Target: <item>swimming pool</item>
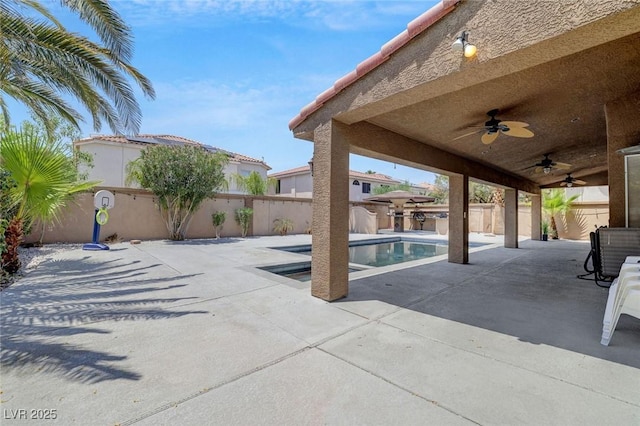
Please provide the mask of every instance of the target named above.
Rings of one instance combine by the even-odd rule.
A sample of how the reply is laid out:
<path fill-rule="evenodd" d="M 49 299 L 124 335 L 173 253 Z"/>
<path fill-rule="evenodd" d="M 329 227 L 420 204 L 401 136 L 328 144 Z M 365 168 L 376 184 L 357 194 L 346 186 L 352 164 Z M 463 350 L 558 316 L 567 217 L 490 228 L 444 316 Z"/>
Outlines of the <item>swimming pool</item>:
<path fill-rule="evenodd" d="M 311 280 L 311 261 L 306 262 L 302 262 L 285 264 L 259 267 L 258 269 L 303 282 L 307 282 Z M 361 270 L 361 269 L 350 267 L 348 272 L 353 272 Z"/>
<path fill-rule="evenodd" d="M 379 267 L 431 257 L 446 254 L 448 249 L 447 241 L 410 239 L 408 238 L 394 237 L 390 238 L 368 240 L 352 241 L 349 244 L 349 262 L 372 267 Z M 299 245 L 301 246 L 275 247 L 275 249 L 302 254 L 311 255 L 311 245 Z"/>

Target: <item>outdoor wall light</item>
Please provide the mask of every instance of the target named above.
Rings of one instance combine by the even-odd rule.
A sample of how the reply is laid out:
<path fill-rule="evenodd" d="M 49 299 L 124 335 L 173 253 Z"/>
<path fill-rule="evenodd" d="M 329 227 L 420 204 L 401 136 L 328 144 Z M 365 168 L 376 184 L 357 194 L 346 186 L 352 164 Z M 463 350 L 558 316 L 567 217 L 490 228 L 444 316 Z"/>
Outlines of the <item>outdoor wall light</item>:
<path fill-rule="evenodd" d="M 476 46 L 468 42 L 468 37 L 469 33 L 467 31 L 463 31 L 460 36 L 456 39 L 452 45 L 452 49 L 455 51 L 461 51 L 465 57 L 470 58 L 476 54 L 477 50 Z"/>
<path fill-rule="evenodd" d="M 311 176 L 315 175 L 314 174 L 314 158 L 312 155 L 312 157 L 308 162 L 308 163 L 310 170 Z"/>

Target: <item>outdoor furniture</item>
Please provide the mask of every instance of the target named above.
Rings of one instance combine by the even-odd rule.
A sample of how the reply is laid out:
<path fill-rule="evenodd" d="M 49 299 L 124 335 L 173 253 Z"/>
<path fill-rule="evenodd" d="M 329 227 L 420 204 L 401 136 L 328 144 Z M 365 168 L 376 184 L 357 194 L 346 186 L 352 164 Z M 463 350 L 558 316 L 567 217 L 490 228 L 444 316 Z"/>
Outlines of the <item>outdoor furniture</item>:
<path fill-rule="evenodd" d="M 603 328 L 601 342 L 602 345 L 608 346 L 616 327 L 621 314 L 627 314 L 640 319 L 640 267 L 640 256 L 628 256 L 620 269 L 619 276 L 613 282 L 610 288 L 603 321 Z"/>
<path fill-rule="evenodd" d="M 618 276 L 622 265 L 629 256 L 640 259 L 640 228 L 614 228 L 600 227 L 594 232 L 590 233 L 591 245 L 591 250 L 585 262 L 585 270 L 589 273 L 581 276 L 582 278 L 593 273 L 596 284 L 605 288 L 610 287 L 610 283 Z M 594 269 L 589 271 L 587 264 L 590 258 Z"/>

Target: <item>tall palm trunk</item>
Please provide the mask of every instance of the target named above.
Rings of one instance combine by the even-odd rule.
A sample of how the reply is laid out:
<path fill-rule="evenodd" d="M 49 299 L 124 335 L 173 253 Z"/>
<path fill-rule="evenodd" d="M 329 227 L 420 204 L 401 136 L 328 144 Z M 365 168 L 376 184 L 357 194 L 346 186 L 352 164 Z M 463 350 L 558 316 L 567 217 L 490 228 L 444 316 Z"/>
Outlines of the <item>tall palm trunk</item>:
<path fill-rule="evenodd" d="M 15 274 L 20 269 L 21 265 L 18 249 L 23 239 L 23 223 L 22 219 L 16 216 L 17 217 L 12 218 L 5 232 L 5 251 L 1 254 L 2 264 L 2 270 L 10 274 Z"/>
<path fill-rule="evenodd" d="M 551 216 L 550 221 L 551 234 L 551 238 L 554 239 L 558 239 L 558 232 L 556 223 L 555 218 L 552 214 Z"/>

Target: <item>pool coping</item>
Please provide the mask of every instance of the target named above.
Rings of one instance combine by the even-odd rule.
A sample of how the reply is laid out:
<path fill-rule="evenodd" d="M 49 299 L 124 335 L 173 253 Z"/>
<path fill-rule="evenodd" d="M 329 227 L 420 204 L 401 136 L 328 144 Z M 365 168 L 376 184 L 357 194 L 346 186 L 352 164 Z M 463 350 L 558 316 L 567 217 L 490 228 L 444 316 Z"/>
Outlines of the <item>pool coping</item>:
<path fill-rule="evenodd" d="M 349 281 L 353 281 L 377 275 L 447 260 L 449 254 L 443 254 L 435 256 L 383 266 L 375 266 L 365 265 L 349 262 L 348 265 L 350 269 L 357 269 L 357 271 L 349 272 Z M 292 261 L 285 263 L 281 262 L 254 266 L 254 269 L 266 274 L 274 275 L 285 280 L 303 284 L 310 285 L 311 281 L 301 281 L 278 274 L 267 269 L 288 265 L 299 265 L 307 263 L 311 264 L 311 255 L 300 253 L 303 251 L 309 251 L 313 244 L 297 244 L 299 245 L 265 247 L 268 249 L 282 251 L 292 254 L 309 257 L 308 261 Z M 416 236 L 403 236 L 376 237 L 353 240 L 349 240 L 349 247 L 392 242 L 413 242 L 431 244 L 448 245 L 448 239 L 429 238 L 433 235 L 425 236 L 424 238 Z M 478 242 L 469 242 L 469 253 L 473 253 L 502 246 L 503 244 L 498 243 Z M 293 248 L 300 248 L 300 251 L 288 250 Z"/>

